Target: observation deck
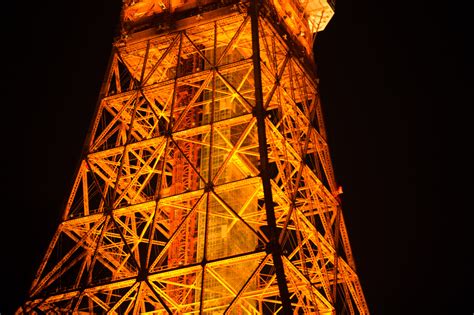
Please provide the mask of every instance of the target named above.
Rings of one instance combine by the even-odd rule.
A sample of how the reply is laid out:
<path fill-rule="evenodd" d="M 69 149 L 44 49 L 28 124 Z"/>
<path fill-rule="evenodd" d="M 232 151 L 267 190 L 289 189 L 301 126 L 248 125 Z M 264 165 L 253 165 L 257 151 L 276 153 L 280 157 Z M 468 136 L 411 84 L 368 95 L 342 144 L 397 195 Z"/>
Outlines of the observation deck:
<path fill-rule="evenodd" d="M 122 12 L 122 32 L 131 33 L 151 27 L 154 24 L 171 24 L 182 17 L 194 16 L 198 16 L 202 13 L 226 6 L 238 7 L 239 5 L 244 4 L 249 1 L 221 0 L 125 0 Z M 263 4 L 278 16 L 276 23 L 280 23 L 285 25 L 288 32 L 296 36 L 308 50 L 312 49 L 313 35 L 318 32 L 323 31 L 334 14 L 335 3 L 331 0 L 263 0 Z"/>

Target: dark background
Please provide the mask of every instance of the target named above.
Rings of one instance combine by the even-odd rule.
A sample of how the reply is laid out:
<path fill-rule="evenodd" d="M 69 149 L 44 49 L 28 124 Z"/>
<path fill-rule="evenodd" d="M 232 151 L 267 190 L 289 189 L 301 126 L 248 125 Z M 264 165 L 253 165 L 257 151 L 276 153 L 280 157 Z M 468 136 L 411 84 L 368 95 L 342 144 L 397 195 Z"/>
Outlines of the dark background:
<path fill-rule="evenodd" d="M 330 146 L 337 179 L 344 190 L 342 197 L 344 212 L 361 282 L 372 314 L 470 314 L 474 313 L 472 211 L 472 168 L 471 109 L 473 105 L 472 50 L 468 44 L 473 38 L 467 9 L 460 6 L 460 2 L 411 2 L 338 0 L 335 15 L 326 30 L 318 35 L 315 49 Z M 0 313 L 10 315 L 23 300 L 44 252 L 57 225 L 92 115 L 118 23 L 121 1 L 63 1 L 9 3 L 2 11 L 2 33 L 3 69 L 1 115 L 2 172 Z"/>

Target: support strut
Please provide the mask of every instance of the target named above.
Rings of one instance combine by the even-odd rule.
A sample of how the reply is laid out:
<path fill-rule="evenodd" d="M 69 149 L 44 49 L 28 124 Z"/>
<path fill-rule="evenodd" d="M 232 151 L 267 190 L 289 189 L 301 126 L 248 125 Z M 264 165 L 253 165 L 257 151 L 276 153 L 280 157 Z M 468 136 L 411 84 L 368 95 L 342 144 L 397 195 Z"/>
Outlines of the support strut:
<path fill-rule="evenodd" d="M 267 142 L 265 126 L 265 119 L 266 113 L 264 108 L 260 60 L 259 29 L 259 12 L 261 5 L 260 0 L 251 0 L 249 13 L 251 17 L 252 47 L 253 54 L 252 55 L 254 71 L 255 97 L 255 107 L 254 112 L 257 122 L 257 126 L 260 161 L 260 176 L 262 181 L 264 196 L 264 200 L 268 226 L 270 235 L 269 236 L 270 241 L 267 246 L 272 256 L 275 268 L 278 286 L 280 294 L 283 310 L 283 314 L 291 314 L 292 310 L 290 301 L 290 297 L 283 265 L 281 247 L 278 241 L 278 235 L 272 193 L 270 178 L 267 146 Z"/>

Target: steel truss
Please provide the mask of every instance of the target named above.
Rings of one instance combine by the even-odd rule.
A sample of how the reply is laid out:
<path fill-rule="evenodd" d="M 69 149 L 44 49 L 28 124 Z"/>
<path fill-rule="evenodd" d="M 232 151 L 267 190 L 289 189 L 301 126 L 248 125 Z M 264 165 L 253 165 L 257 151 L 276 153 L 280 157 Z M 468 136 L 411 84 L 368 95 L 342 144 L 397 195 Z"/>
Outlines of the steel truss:
<path fill-rule="evenodd" d="M 189 18 L 173 31 L 116 40 L 86 146 L 62 219 L 34 279 L 28 300 L 17 313 L 63 313 L 246 314 L 287 314 L 289 307 L 292 314 L 333 314 L 338 311 L 354 314 L 368 314 L 368 308 L 357 276 L 345 225 L 340 209 L 322 115 L 317 82 L 310 58 L 300 59 L 301 52 L 272 16 L 270 9 L 244 4 L 221 9 L 224 13 L 201 19 Z"/>

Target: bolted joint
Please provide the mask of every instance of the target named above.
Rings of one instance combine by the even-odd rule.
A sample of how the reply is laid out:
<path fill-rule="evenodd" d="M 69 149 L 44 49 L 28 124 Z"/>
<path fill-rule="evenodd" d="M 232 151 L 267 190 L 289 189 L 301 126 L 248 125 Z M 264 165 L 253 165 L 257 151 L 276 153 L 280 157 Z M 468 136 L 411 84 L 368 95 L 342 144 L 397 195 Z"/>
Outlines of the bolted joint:
<path fill-rule="evenodd" d="M 109 207 L 108 207 L 104 209 L 104 214 L 107 216 L 112 216 L 113 214 L 113 209 Z"/>
<path fill-rule="evenodd" d="M 214 185 L 211 181 L 210 183 L 207 183 L 204 188 L 205 193 L 206 192 L 210 192 L 213 191 Z"/>
<path fill-rule="evenodd" d="M 268 254 L 276 255 L 281 256 L 286 256 L 288 255 L 288 251 L 284 249 L 281 248 L 279 242 L 277 241 L 271 241 L 266 244 L 265 251 Z"/>
<path fill-rule="evenodd" d="M 254 107 L 253 107 L 251 112 L 252 116 L 258 118 L 260 116 L 262 116 L 264 118 L 270 115 L 270 113 L 264 109 L 263 108 L 261 109 L 256 106 Z"/>
<path fill-rule="evenodd" d="M 141 269 L 138 274 L 137 277 L 137 281 L 146 281 L 148 276 L 148 270 L 144 269 Z"/>
<path fill-rule="evenodd" d="M 277 241 L 270 240 L 267 244 L 265 250 L 267 254 L 274 254 L 281 255 L 281 252 L 279 244 Z"/>

